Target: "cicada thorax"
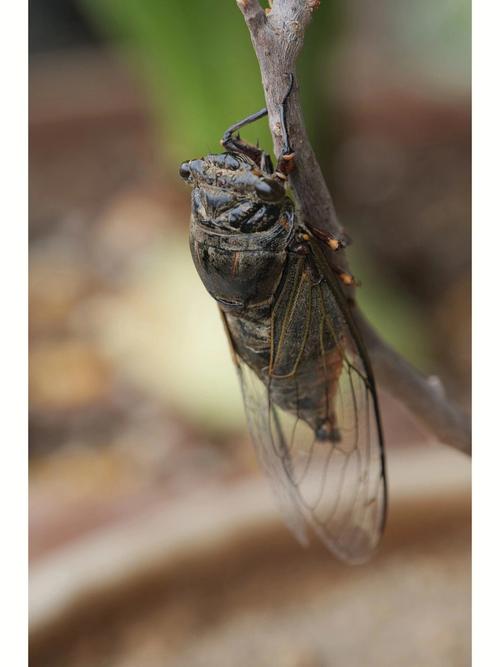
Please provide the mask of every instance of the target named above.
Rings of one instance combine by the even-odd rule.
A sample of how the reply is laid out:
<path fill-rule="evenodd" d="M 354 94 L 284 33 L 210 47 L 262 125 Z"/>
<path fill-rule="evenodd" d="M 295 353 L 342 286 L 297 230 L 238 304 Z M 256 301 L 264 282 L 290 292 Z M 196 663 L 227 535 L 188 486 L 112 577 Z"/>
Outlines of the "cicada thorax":
<path fill-rule="evenodd" d="M 241 310 L 270 302 L 280 281 L 286 257 L 287 230 L 283 224 L 277 221 L 268 229 L 251 233 L 238 233 L 219 230 L 200 222 L 199 208 L 194 208 L 190 231 L 190 247 L 195 266 L 206 288 L 225 310 Z M 202 197 L 207 193 L 197 192 L 195 198 Z M 287 220 L 284 216 L 283 223 Z"/>

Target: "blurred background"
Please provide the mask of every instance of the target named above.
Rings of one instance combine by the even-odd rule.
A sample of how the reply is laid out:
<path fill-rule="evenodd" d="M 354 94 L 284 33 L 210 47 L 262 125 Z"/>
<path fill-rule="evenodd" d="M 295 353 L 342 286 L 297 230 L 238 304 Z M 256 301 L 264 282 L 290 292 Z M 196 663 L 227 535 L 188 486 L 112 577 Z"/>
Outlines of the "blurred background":
<path fill-rule="evenodd" d="M 469 665 L 469 461 L 427 438 L 400 405 L 384 395 L 382 405 L 388 447 L 391 502 L 387 535 L 375 561 L 358 569 L 339 564 L 316 542 L 305 552 L 285 530 L 256 462 L 245 428 L 240 395 L 217 310 L 195 273 L 187 244 L 191 194 L 176 174 L 180 161 L 215 151 L 225 127 L 264 105 L 258 68 L 244 22 L 235 3 L 204 0 L 31 0 L 30 5 L 30 459 L 31 664 L 35 666 L 108 667 L 274 666 L 279 667 Z M 307 125 L 342 221 L 354 240 L 348 259 L 362 286 L 357 295 L 366 313 L 387 340 L 424 372 L 440 375 L 449 394 L 469 409 L 470 381 L 470 8 L 467 0 L 323 1 L 308 30 L 298 72 Z M 244 134 L 271 148 L 265 120 Z"/>

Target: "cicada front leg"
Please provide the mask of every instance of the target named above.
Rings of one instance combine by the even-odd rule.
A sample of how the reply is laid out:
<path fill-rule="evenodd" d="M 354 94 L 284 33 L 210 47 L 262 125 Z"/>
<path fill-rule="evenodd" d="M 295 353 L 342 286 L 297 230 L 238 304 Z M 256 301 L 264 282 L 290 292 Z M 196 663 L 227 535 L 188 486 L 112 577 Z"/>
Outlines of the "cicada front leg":
<path fill-rule="evenodd" d="M 287 126 L 286 113 L 286 102 L 293 88 L 294 80 L 293 74 L 290 74 L 290 80 L 289 87 L 284 97 L 279 109 L 281 126 L 283 138 L 283 149 L 278 159 L 276 170 L 274 170 L 272 161 L 269 155 L 263 151 L 257 146 L 250 144 L 242 140 L 239 135 L 239 130 L 244 127 L 260 119 L 269 113 L 266 107 L 248 116 L 229 127 L 224 134 L 220 144 L 228 151 L 242 153 L 251 159 L 255 164 L 260 166 L 262 172 L 268 175 L 272 175 L 284 181 L 285 181 L 294 167 L 294 152 L 290 145 Z"/>
<path fill-rule="evenodd" d="M 288 126 L 286 113 L 287 107 L 287 101 L 292 91 L 294 83 L 294 78 L 292 73 L 289 74 L 289 86 L 287 91 L 279 108 L 280 118 L 280 122 L 283 140 L 283 148 L 279 157 L 276 170 L 276 173 L 283 178 L 286 179 L 293 170 L 295 166 L 294 158 L 295 154 L 293 149 L 291 146 L 288 131 Z"/>
<path fill-rule="evenodd" d="M 258 147 L 244 141 L 240 138 L 239 133 L 235 135 L 240 129 L 254 122 L 267 115 L 267 108 L 263 108 L 241 120 L 234 124 L 226 130 L 220 143 L 227 151 L 241 153 L 245 155 L 258 165 L 260 165 L 263 172 L 269 174 L 273 174 L 273 166 L 270 157 Z"/>

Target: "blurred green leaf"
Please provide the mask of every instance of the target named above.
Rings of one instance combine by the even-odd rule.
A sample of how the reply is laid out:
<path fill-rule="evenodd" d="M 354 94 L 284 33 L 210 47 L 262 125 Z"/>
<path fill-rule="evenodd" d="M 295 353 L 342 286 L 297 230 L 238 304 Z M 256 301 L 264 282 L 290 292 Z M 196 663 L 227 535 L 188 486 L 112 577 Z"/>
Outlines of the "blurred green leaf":
<path fill-rule="evenodd" d="M 147 86 L 152 102 L 152 107 L 163 136 L 165 154 L 176 163 L 187 158 L 218 150 L 220 137 L 228 126 L 265 105 L 258 65 L 244 21 L 235 1 L 189 0 L 82 0 L 83 5 L 103 31 L 123 46 L 131 56 Z M 308 30 L 305 51 L 300 62 L 302 96 L 311 134 L 321 116 L 324 82 L 320 81 L 325 52 L 330 50 L 337 2 L 324 3 Z M 250 141 L 258 140 L 270 152 L 271 146 L 267 123 L 265 119 L 244 132 Z"/>
<path fill-rule="evenodd" d="M 127 48 L 138 66 L 147 84 L 153 103 L 153 110 L 164 132 L 167 154 L 177 161 L 218 149 L 218 139 L 226 128 L 235 121 L 265 105 L 257 64 L 245 24 L 235 3 L 200 0 L 194 2 L 154 0 L 84 0 L 84 4 L 91 12 L 103 29 Z M 263 123 L 258 129 L 264 135 L 268 129 Z"/>

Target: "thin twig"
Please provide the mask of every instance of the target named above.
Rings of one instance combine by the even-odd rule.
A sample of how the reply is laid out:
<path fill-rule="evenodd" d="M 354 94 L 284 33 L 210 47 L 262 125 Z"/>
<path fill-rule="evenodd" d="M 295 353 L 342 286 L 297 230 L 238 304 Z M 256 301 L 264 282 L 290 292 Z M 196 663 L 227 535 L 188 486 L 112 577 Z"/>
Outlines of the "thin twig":
<path fill-rule="evenodd" d="M 279 106 L 287 90 L 290 72 L 295 75 L 295 64 L 303 45 L 305 30 L 314 12 L 319 6 L 319 0 L 274 0 L 270 9 L 264 10 L 257 0 L 236 0 L 245 19 L 260 67 L 275 154 L 279 155 L 283 147 L 283 133 L 280 123 Z M 382 340 L 360 313 L 356 311 L 355 316 L 365 340 L 379 385 L 402 402 L 438 440 L 470 455 L 471 449 L 471 434 L 470 419 L 447 398 L 440 382 L 435 378 L 426 378 Z M 295 169 L 290 176 L 290 183 L 301 218 L 307 225 L 308 221 L 337 239 L 345 234 L 336 215 L 332 200 L 319 165 L 308 138 L 301 110 L 298 89 L 295 84 L 287 103 L 288 135 L 295 154 Z M 342 251 L 336 251 L 335 264 L 347 269 L 347 261 Z"/>

